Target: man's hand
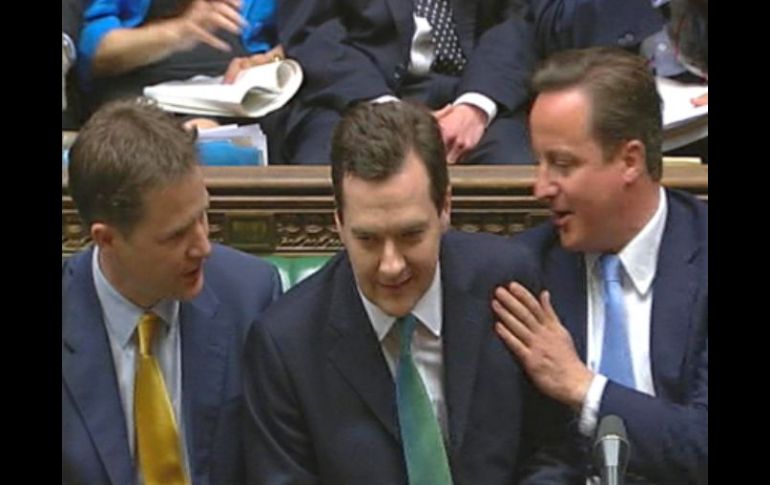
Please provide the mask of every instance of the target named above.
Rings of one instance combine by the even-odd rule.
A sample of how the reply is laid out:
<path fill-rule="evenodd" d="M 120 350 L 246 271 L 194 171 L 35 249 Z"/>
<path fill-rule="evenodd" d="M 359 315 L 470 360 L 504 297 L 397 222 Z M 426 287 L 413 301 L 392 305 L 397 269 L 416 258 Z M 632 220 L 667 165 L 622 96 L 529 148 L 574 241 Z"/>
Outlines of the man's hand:
<path fill-rule="evenodd" d="M 507 287 L 498 287 L 495 292 L 495 298 L 492 302 L 492 307 L 500 320 L 496 324 L 496 331 L 508 348 L 516 354 L 537 387 L 545 394 L 577 410 L 581 408 L 592 379 L 593 374 L 580 359 L 575 349 L 573 341 L 568 331 L 564 328 L 550 303 L 550 294 L 546 291 L 542 291 L 539 302 L 527 289 L 514 282 Z"/>
<path fill-rule="evenodd" d="M 224 51 L 230 51 L 231 47 L 224 41 L 213 34 L 221 28 L 235 34 L 240 33 L 241 29 L 246 23 L 245 19 L 240 15 L 241 0 L 194 0 L 182 14 L 173 20 L 179 43 L 179 50 L 191 50 L 199 41 Z"/>
<path fill-rule="evenodd" d="M 449 164 L 454 164 L 461 160 L 469 151 L 475 148 L 484 133 L 486 127 L 487 115 L 484 111 L 475 106 L 463 103 L 455 106 L 449 105 L 433 113 L 440 126 L 443 140 L 447 151 L 447 160 Z"/>
<path fill-rule="evenodd" d="M 282 46 L 280 44 L 265 53 L 261 53 L 246 57 L 238 57 L 233 59 L 230 63 L 224 75 L 223 80 L 224 85 L 233 83 L 240 72 L 251 67 L 260 65 L 275 61 L 281 60 L 285 58 Z"/>
<path fill-rule="evenodd" d="M 692 103 L 694 107 L 698 107 L 703 106 L 708 104 L 708 92 L 704 93 L 704 94 L 697 97 L 691 99 L 691 103 Z"/>

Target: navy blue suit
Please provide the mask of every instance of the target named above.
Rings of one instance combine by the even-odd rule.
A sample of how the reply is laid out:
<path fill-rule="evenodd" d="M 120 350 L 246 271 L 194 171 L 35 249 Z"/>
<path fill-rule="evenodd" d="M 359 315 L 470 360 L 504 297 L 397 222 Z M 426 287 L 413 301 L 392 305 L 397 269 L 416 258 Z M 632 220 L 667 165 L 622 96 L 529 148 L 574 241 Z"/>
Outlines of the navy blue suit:
<path fill-rule="evenodd" d="M 341 112 L 352 103 L 372 99 L 385 94 L 417 99 L 434 109 L 454 100 L 459 94 L 470 91 L 479 92 L 495 102 L 499 110 L 497 118 L 488 129 L 480 144 L 484 145 L 490 137 L 497 137 L 497 122 L 513 124 L 514 111 L 517 116 L 515 126 L 504 129 L 498 145 L 516 138 L 521 154 L 491 155 L 491 163 L 532 163 L 522 109 L 528 98 L 527 82 L 534 62 L 533 42 L 527 2 L 523 0 L 450 0 L 460 43 L 468 62 L 460 77 L 433 74 L 420 81 L 410 79 L 407 71 L 414 28 L 414 0 L 284 0 L 278 3 L 279 37 L 289 57 L 297 59 L 303 67 L 305 82 L 294 103 L 288 118 L 289 144 L 295 153 L 286 155 L 298 163 L 329 163 L 328 142 L 333 127 Z M 488 148 L 491 152 L 496 146 L 490 138 Z"/>
<path fill-rule="evenodd" d="M 614 46 L 631 49 L 636 49 L 645 38 L 661 30 L 667 21 L 659 10 L 652 6 L 650 0 L 532 0 L 538 52 L 544 56 L 560 50 L 596 46 Z"/>
<path fill-rule="evenodd" d="M 246 410 L 245 437 L 249 483 L 272 484 L 389 484 L 408 483 L 399 433 L 394 382 L 357 290 L 347 253 L 342 251 L 316 274 L 292 289 L 253 326 L 247 341 L 245 375 Z M 515 278 L 531 289 L 537 289 L 532 258 L 514 242 L 491 235 L 450 232 L 442 240 L 440 258 L 443 294 L 444 390 L 447 404 L 449 436 L 447 451 L 455 484 L 512 484 L 520 449 L 520 436 L 528 418 L 530 389 L 519 364 L 494 333 L 490 304 L 493 287 Z"/>
<path fill-rule="evenodd" d="M 667 189 L 668 212 L 654 281 L 650 339 L 650 358 L 656 398 L 608 381 L 597 417 L 614 414 L 624 419 L 632 449 L 629 472 L 655 483 L 707 483 L 708 463 L 708 210 L 705 204 L 684 193 Z M 519 235 L 520 242 L 532 245 L 543 265 L 544 286 L 550 290 L 556 312 L 573 337 L 578 353 L 585 362 L 586 355 L 587 307 L 586 272 L 582 253 L 567 252 L 560 247 L 558 235 L 550 222 Z M 533 460 L 528 483 L 583 483 L 591 461 L 587 440 L 579 438 L 575 427 L 571 449 L 557 446 L 543 452 Z"/>
<path fill-rule="evenodd" d="M 240 420 L 243 399 L 241 369 L 242 347 L 248 327 L 281 293 L 280 279 L 275 268 L 256 258 L 223 246 L 213 245 L 212 254 L 205 263 L 205 282 L 201 293 L 190 301 L 181 303 L 179 316 L 181 334 L 183 410 L 192 484 L 243 483 L 244 470 Z M 72 257 L 63 269 L 62 346 L 62 483 L 96 485 L 102 484 L 131 485 L 136 483 L 135 465 L 129 449 L 125 420 L 108 337 L 92 276 L 92 249 Z"/>

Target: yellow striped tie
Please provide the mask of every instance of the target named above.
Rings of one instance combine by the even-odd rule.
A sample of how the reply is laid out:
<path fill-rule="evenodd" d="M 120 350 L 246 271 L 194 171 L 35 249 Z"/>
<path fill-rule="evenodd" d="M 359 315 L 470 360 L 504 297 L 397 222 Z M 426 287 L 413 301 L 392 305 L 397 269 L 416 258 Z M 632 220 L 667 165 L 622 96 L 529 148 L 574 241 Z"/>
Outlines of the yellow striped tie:
<path fill-rule="evenodd" d="M 152 354 L 152 339 L 161 321 L 155 313 L 145 313 L 140 319 L 138 326 L 138 336 L 139 352 L 135 379 L 134 400 L 135 421 L 139 462 L 145 485 L 167 484 L 172 485 L 189 485 L 183 469 L 179 436 L 173 410 L 157 360 Z"/>

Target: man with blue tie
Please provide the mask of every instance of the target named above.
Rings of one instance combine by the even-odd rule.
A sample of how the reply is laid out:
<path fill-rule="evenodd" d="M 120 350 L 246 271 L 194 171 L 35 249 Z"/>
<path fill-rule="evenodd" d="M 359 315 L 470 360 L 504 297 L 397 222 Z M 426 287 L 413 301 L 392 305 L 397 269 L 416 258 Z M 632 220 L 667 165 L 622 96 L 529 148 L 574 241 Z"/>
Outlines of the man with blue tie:
<path fill-rule="evenodd" d="M 514 240 L 486 234 L 469 234 L 449 230 L 451 194 L 444 147 L 437 123 L 429 112 L 407 103 L 361 104 L 346 114 L 335 131 L 331 152 L 337 227 L 345 247 L 324 268 L 286 293 L 252 328 L 246 347 L 245 389 L 247 404 L 245 431 L 249 483 L 274 484 L 512 484 L 525 426 L 531 423 L 530 393 L 523 371 L 494 332 L 489 299 L 495 286 L 513 277 L 535 291 L 536 277 L 531 259 Z"/>
<path fill-rule="evenodd" d="M 70 258 L 62 268 L 62 484 L 204 484 L 245 483 L 240 421 L 243 400 L 241 373 L 243 341 L 250 324 L 282 292 L 277 270 L 259 258 L 208 242 L 208 197 L 192 133 L 185 132 L 180 122 L 158 108 L 142 102 L 124 101 L 102 107 L 84 126 L 70 151 L 69 190 L 95 246 Z"/>
<path fill-rule="evenodd" d="M 530 115 L 532 143 L 539 162 L 534 194 L 550 206 L 553 220 L 516 237 L 533 248 L 541 262 L 546 290 L 537 298 L 515 283 L 497 289 L 493 306 L 499 318 L 497 330 L 508 346 L 520 359 L 537 388 L 572 410 L 573 442 L 542 445 L 526 470 L 524 483 L 582 483 L 591 475 L 589 442 L 601 417 L 614 413 L 624 419 L 631 445 L 629 483 L 707 483 L 708 465 L 708 206 L 689 195 L 661 187 L 661 104 L 652 75 L 644 59 L 615 48 L 601 47 L 560 52 L 546 60 L 533 75 L 533 88 L 537 94 Z"/>

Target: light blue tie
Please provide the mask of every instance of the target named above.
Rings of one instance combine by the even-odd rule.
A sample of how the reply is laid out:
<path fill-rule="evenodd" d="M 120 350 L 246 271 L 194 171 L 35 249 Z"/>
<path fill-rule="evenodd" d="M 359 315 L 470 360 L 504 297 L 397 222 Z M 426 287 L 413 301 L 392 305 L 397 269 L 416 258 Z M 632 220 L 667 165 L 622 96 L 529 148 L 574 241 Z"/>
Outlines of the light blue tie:
<path fill-rule="evenodd" d="M 603 287 L 604 312 L 605 316 L 604 334 L 600 369 L 600 373 L 608 378 L 629 388 L 635 388 L 635 384 L 628 337 L 628 323 L 624 301 L 621 277 L 621 262 L 616 254 L 605 254 L 600 259 Z"/>
<path fill-rule="evenodd" d="M 409 485 L 451 485 L 452 481 L 447 457 L 440 429 L 423 382 L 413 361 L 411 350 L 411 342 L 417 321 L 411 314 L 396 320 L 400 334 L 400 353 L 397 370 L 396 389 L 399 424 L 407 469 Z"/>

